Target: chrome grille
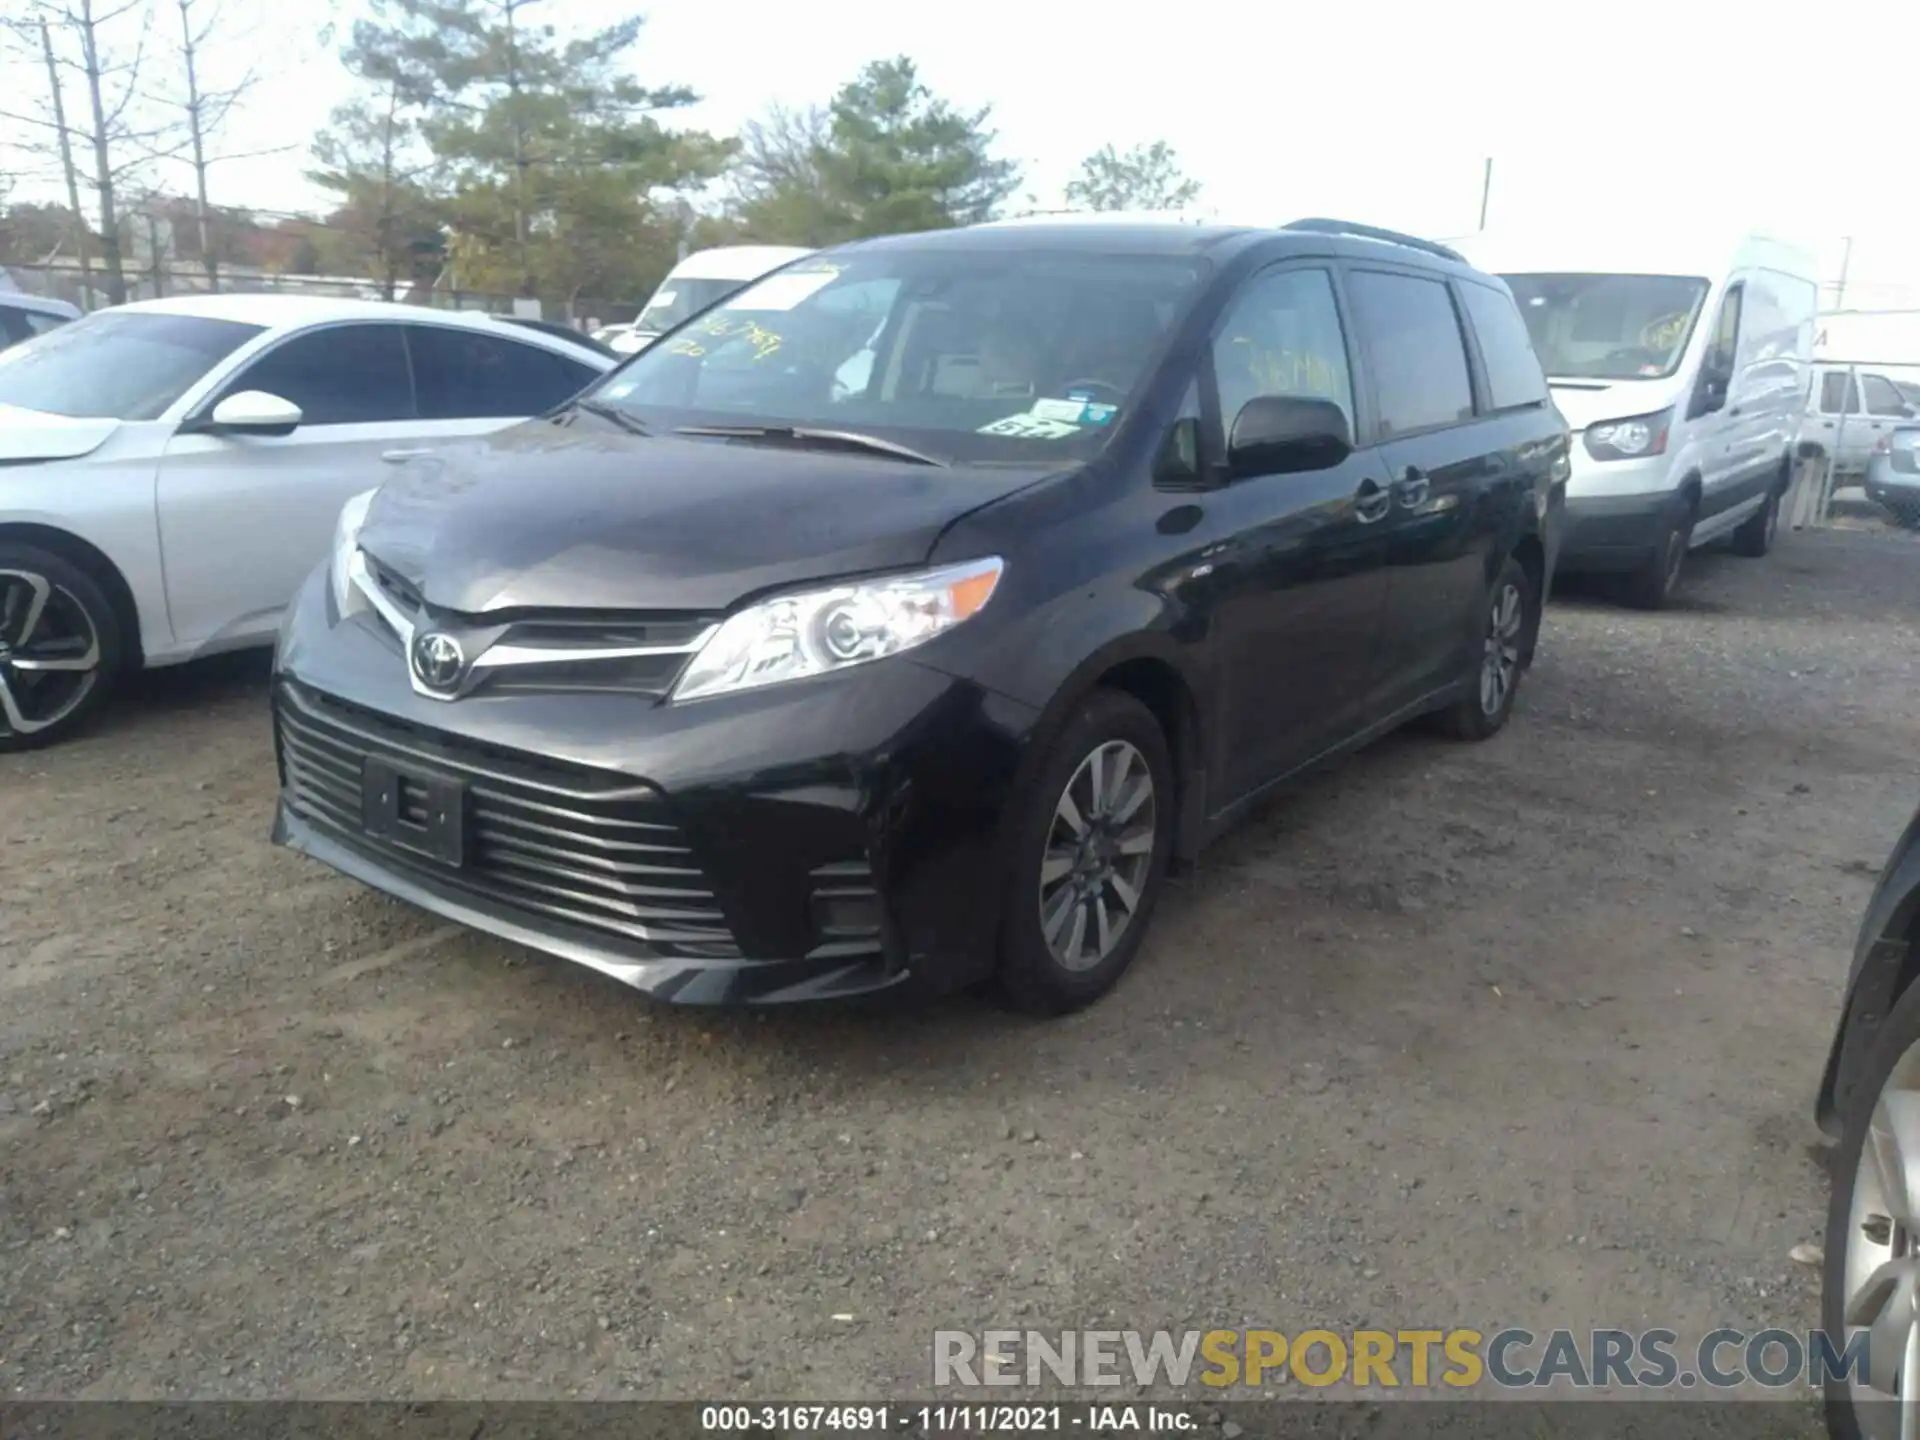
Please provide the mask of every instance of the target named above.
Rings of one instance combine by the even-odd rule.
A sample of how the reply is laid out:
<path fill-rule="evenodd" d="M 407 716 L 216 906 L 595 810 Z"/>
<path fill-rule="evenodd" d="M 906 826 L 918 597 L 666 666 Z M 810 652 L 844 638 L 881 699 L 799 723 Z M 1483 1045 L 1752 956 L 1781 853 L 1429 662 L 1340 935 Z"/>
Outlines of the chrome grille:
<path fill-rule="evenodd" d="M 285 795 L 293 811 L 384 865 L 481 900 L 671 953 L 709 958 L 734 958 L 739 954 L 708 880 L 657 789 L 620 775 L 550 762 L 394 721 L 291 684 L 280 685 L 274 704 Z M 367 835 L 362 825 L 362 766 L 370 754 L 404 765 L 408 760 L 463 781 L 466 799 L 466 859 L 458 868 L 440 866 Z"/>

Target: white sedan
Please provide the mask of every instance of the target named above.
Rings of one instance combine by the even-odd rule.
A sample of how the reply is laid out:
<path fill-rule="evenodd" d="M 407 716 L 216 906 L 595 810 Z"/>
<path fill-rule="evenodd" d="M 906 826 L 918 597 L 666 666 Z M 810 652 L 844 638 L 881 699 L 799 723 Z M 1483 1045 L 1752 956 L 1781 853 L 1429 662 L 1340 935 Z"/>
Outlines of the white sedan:
<path fill-rule="evenodd" d="M 585 345 L 482 315 L 373 302 L 286 295 L 219 295 L 143 301 L 102 311 L 0 353 L 0 752 L 60 738 L 101 701 L 118 673 L 272 642 L 282 612 L 308 571 L 324 557 L 343 501 L 379 482 L 382 466 L 557 408 L 615 362 Z"/>

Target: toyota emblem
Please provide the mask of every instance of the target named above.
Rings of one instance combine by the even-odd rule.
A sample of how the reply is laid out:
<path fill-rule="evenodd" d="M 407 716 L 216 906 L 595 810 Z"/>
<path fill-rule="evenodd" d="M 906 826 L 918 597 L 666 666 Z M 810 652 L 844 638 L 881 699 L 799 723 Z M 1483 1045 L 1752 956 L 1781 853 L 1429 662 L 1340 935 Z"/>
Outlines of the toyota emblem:
<path fill-rule="evenodd" d="M 457 688 L 465 669 L 466 659 L 461 646 L 455 638 L 443 632 L 433 631 L 417 637 L 411 649 L 411 661 L 414 674 L 423 686 L 435 692 L 450 693 Z"/>

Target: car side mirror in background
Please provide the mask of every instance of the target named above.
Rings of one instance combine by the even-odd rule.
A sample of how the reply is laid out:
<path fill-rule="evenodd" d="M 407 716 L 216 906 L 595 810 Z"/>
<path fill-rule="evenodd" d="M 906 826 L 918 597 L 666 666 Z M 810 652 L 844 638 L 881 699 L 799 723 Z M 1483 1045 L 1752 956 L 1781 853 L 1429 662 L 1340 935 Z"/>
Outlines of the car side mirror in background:
<path fill-rule="evenodd" d="M 262 391 L 243 391 L 227 397 L 216 405 L 204 423 L 196 428 L 214 433 L 273 436 L 289 435 L 302 423 L 303 413 L 299 406 L 278 396 Z"/>
<path fill-rule="evenodd" d="M 1352 434 L 1344 411 L 1330 401 L 1312 398 L 1263 395 L 1249 400 L 1234 419 L 1228 440 L 1228 466 L 1235 476 L 1303 472 L 1329 468 L 1342 462 L 1352 451 Z"/>

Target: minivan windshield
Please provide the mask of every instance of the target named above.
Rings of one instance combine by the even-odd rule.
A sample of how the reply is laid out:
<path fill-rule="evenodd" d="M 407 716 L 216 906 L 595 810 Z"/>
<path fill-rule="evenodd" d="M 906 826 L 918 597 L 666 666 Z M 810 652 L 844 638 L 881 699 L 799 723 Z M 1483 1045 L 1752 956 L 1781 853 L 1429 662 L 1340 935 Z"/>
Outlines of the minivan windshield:
<path fill-rule="evenodd" d="M 1055 250 L 962 249 L 933 244 L 923 249 L 900 246 L 812 259 L 766 277 L 643 352 L 600 384 L 592 398 L 622 408 L 653 432 L 700 426 L 825 429 L 874 435 L 961 463 L 1030 462 L 1090 457 L 1110 434 L 1200 289 L 1206 262 L 1191 255 L 1113 255 Z"/>
<path fill-rule="evenodd" d="M 1516 299 L 1545 372 L 1550 378 L 1641 379 L 1673 375 L 1681 362 L 1710 286 L 1706 278 L 1644 274 L 1565 273 L 1511 273 L 1502 275 Z"/>
<path fill-rule="evenodd" d="M 681 323 L 694 314 L 746 285 L 748 281 L 739 279 L 670 277 L 653 295 L 634 323 L 635 331 L 642 334 L 659 334 Z"/>
<path fill-rule="evenodd" d="M 0 353 L 0 403 L 63 416 L 137 421 L 157 418 L 215 365 L 264 329 L 258 325 L 196 316 L 107 309 L 59 328 Z"/>

